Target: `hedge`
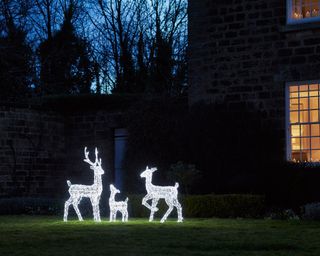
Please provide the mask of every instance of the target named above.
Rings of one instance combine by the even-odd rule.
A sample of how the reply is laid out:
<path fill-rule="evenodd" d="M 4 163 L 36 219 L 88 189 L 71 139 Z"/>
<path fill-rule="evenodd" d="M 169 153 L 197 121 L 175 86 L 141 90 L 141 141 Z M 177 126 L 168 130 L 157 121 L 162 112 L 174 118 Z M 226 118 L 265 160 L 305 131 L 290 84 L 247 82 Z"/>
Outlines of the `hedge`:
<path fill-rule="evenodd" d="M 265 197 L 260 195 L 233 194 L 227 195 L 213 195 L 201 195 L 181 196 L 180 199 L 183 209 L 183 216 L 186 218 L 209 218 L 213 217 L 224 218 L 235 218 L 239 217 L 246 218 L 258 218 L 263 216 L 265 212 Z M 36 215 L 40 214 L 45 215 L 57 215 L 62 216 L 63 214 L 64 201 L 60 199 L 26 198 L 11 198 L 9 199 L 0 199 L 0 214 L 31 214 Z M 128 205 L 129 209 L 129 217 L 149 218 L 150 211 L 145 207 L 140 204 L 144 195 L 128 195 L 129 199 Z M 80 209 L 83 216 L 92 216 L 90 201 L 85 199 L 80 205 Z M 161 217 L 168 208 L 164 200 L 160 200 L 158 205 L 159 211 L 155 213 L 155 217 Z M 100 207 L 102 218 L 108 217 L 109 211 L 107 204 L 105 202 L 101 202 Z M 175 208 L 170 217 L 176 217 L 176 212 Z M 75 215 L 72 209 L 72 215 Z"/>
<path fill-rule="evenodd" d="M 238 217 L 247 218 L 255 218 L 262 217 L 265 212 L 265 197 L 261 195 L 234 194 L 226 195 L 213 195 L 201 195 L 181 196 L 180 199 L 183 209 L 183 216 L 187 218 L 195 217 L 198 218 L 209 218 L 213 217 L 224 218 L 234 218 Z M 148 217 L 150 213 L 147 208 L 141 206 L 142 195 L 131 195 L 129 198 L 129 211 L 133 217 Z M 162 216 L 167 208 L 168 208 L 162 199 L 159 203 L 159 211 L 154 216 Z M 171 216 L 176 216 L 176 212 L 174 209 L 174 214 Z"/>

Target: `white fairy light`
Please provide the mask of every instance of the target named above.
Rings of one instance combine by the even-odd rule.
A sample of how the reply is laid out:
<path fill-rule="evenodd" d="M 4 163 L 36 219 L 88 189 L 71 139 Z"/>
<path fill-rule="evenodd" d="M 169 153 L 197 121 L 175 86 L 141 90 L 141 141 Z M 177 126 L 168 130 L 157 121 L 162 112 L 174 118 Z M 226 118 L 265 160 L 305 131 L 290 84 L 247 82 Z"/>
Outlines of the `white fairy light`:
<path fill-rule="evenodd" d="M 149 221 L 153 221 L 154 213 L 158 210 L 157 206 L 159 199 L 164 199 L 169 208 L 162 218 L 160 222 L 163 223 L 167 218 L 172 211 L 175 206 L 178 214 L 178 223 L 183 221 L 182 213 L 182 209 L 181 205 L 178 200 L 178 189 L 179 185 L 176 181 L 175 186 L 157 186 L 152 184 L 152 175 L 158 168 L 153 168 L 149 169 L 147 166 L 146 170 L 141 173 L 139 176 L 146 179 L 145 183 L 147 194 L 142 200 L 142 204 L 146 207 L 151 210 Z M 152 200 L 151 205 L 147 203 L 148 200 Z"/>
<path fill-rule="evenodd" d="M 128 196 L 125 201 L 115 201 L 115 196 L 118 192 L 119 193 L 121 192 L 111 184 L 110 187 L 110 191 L 111 193 L 109 198 L 110 216 L 110 222 L 115 221 L 116 221 L 116 217 L 118 210 L 122 215 L 122 222 L 127 222 L 128 220 L 128 209 L 127 211 L 128 205 Z"/>
<path fill-rule="evenodd" d="M 101 166 L 101 159 L 98 159 L 98 151 L 95 147 L 95 158 L 96 156 L 95 162 L 91 162 L 89 158 L 89 153 L 86 146 L 84 150 L 85 157 L 84 162 L 86 162 L 90 165 L 90 169 L 94 170 L 94 182 L 92 185 L 72 184 L 68 179 L 67 183 L 69 187 L 69 191 L 70 197 L 65 203 L 64 210 L 64 216 L 63 221 L 67 221 L 69 206 L 72 205 L 80 221 L 84 221 L 79 210 L 78 206 L 82 198 L 89 198 L 92 205 L 93 211 L 94 221 L 100 222 L 101 221 L 100 217 L 100 213 L 99 204 L 101 194 L 103 189 L 101 176 L 105 173 Z"/>

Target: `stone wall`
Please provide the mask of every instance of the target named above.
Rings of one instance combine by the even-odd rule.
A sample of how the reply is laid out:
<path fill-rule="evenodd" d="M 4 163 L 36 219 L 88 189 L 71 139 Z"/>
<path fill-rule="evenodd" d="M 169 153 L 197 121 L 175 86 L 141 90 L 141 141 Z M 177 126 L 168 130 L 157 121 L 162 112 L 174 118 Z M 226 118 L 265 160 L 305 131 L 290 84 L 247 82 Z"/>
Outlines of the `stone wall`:
<path fill-rule="evenodd" d="M 312 23 L 303 25 L 286 25 L 286 0 L 189 0 L 189 77 L 190 93 L 189 98 L 191 104 L 201 101 L 208 103 L 225 103 L 231 107 L 243 107 L 261 110 L 268 124 L 280 130 L 284 137 L 285 121 L 285 88 L 286 82 L 320 79 L 320 25 Z"/>
<path fill-rule="evenodd" d="M 0 112 L 0 197 L 19 196 L 61 197 L 66 195 L 67 191 L 66 179 L 70 179 L 74 183 L 78 182 L 90 184 L 93 179 L 93 175 L 87 164 L 82 161 L 84 157 L 83 149 L 86 145 L 91 153 L 91 157 L 94 157 L 94 147 L 97 146 L 100 150 L 99 154 L 102 159 L 105 172 L 104 179 L 107 183 L 113 179 L 113 129 L 121 125 L 121 113 L 114 111 L 94 111 L 65 113 L 35 109 L 1 106 Z"/>
<path fill-rule="evenodd" d="M 59 176 L 63 169 L 65 148 L 64 127 L 63 118 L 55 113 L 49 112 L 45 112 L 28 109 L 8 107 L 1 107 L 0 110 L 0 174 L 0 196 L 10 195 L 21 196 L 32 196 L 39 193 L 46 195 L 50 194 L 55 188 L 55 180 L 51 178 Z"/>

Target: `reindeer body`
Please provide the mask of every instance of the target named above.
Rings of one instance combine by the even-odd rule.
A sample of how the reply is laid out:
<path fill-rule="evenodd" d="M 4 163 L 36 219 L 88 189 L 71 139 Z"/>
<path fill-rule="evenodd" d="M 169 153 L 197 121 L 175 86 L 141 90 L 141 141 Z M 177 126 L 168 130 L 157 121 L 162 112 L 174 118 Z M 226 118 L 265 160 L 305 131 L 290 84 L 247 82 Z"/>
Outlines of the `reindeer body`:
<path fill-rule="evenodd" d="M 94 183 L 91 185 L 72 184 L 68 179 L 67 183 L 69 187 L 69 191 L 70 197 L 65 203 L 64 212 L 64 221 L 67 221 L 68 213 L 70 205 L 72 205 L 80 221 L 83 221 L 80 211 L 78 206 L 83 197 L 89 198 L 92 205 L 93 211 L 94 221 L 101 221 L 100 215 L 99 204 L 102 191 L 103 190 L 102 185 L 102 179 L 101 177 L 104 172 L 101 166 L 101 160 L 102 159 L 98 160 L 98 153 L 97 148 L 95 151 L 96 155 L 96 159 L 95 163 L 91 162 L 88 157 L 89 153 L 85 147 L 84 153 L 85 151 L 85 157 L 84 161 L 90 164 L 90 169 L 94 170 Z"/>
<path fill-rule="evenodd" d="M 115 221 L 116 221 L 116 216 L 118 211 L 121 212 L 122 216 L 122 222 L 127 222 L 128 220 L 128 209 L 127 211 L 128 205 L 128 199 L 127 197 L 125 201 L 115 201 L 115 196 L 118 192 L 119 193 L 121 192 L 117 189 L 111 184 L 110 187 L 110 191 L 111 193 L 109 198 L 110 216 L 110 222 Z"/>
<path fill-rule="evenodd" d="M 151 210 L 149 221 L 153 221 L 155 211 L 158 211 L 157 204 L 160 199 L 164 199 L 166 203 L 169 207 L 167 211 L 161 220 L 162 224 L 167 218 L 172 211 L 175 206 L 178 214 L 178 222 L 182 222 L 183 219 L 182 214 L 182 209 L 181 205 L 178 200 L 178 189 L 179 185 L 176 181 L 175 186 L 157 186 L 152 184 L 152 173 L 158 169 L 154 168 L 149 169 L 148 166 L 145 171 L 141 173 L 141 177 L 147 179 L 145 184 L 147 192 L 147 195 L 143 198 L 142 203 L 146 207 Z M 147 203 L 148 200 L 152 200 L 151 205 Z"/>

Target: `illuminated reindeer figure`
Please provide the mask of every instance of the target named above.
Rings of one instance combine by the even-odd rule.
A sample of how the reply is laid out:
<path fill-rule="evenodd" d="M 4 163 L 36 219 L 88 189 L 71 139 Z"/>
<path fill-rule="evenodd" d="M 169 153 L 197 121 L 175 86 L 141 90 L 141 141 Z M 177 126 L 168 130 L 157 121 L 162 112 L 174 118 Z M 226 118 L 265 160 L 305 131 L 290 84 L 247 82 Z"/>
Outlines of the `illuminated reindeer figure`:
<path fill-rule="evenodd" d="M 96 158 L 94 164 L 89 158 L 89 153 L 85 147 L 84 151 L 85 157 L 84 162 L 86 162 L 90 165 L 90 169 L 94 170 L 94 183 L 91 185 L 72 184 L 69 180 L 67 182 L 69 189 L 70 198 L 65 202 L 64 211 L 64 221 L 67 221 L 69 207 L 72 203 L 73 208 L 74 208 L 79 220 L 84 221 L 79 210 L 78 206 L 80 202 L 83 197 L 89 198 L 91 202 L 93 210 L 94 221 L 101 222 L 100 216 L 99 203 L 101 194 L 103 189 L 102 186 L 102 182 L 101 175 L 105 174 L 101 166 L 101 159 L 98 159 L 98 151 L 95 147 L 95 156 Z"/>
<path fill-rule="evenodd" d="M 128 220 L 128 209 L 127 211 L 128 205 L 128 196 L 125 201 L 115 201 L 115 196 L 118 192 L 119 193 L 121 192 L 111 184 L 110 187 L 110 191 L 111 193 L 109 198 L 110 216 L 110 222 L 115 221 L 116 221 L 116 215 L 118 211 L 120 211 L 122 215 L 122 222 L 127 222 Z"/>
<path fill-rule="evenodd" d="M 154 168 L 149 169 L 147 166 L 146 170 L 141 173 L 139 176 L 146 179 L 145 187 L 146 185 L 147 194 L 142 200 L 142 205 L 146 206 L 147 208 L 151 210 L 149 221 L 153 221 L 154 213 L 158 210 L 157 206 L 159 199 L 163 198 L 169 207 L 169 208 L 165 214 L 162 218 L 160 222 L 163 223 L 167 218 L 172 211 L 175 206 L 178 214 L 178 223 L 183 221 L 182 213 L 182 209 L 181 205 L 178 200 L 178 189 L 179 185 L 176 181 L 175 186 L 156 186 L 152 184 L 152 177 L 153 173 L 158 169 Z M 148 200 L 153 200 L 151 205 L 147 203 Z"/>

